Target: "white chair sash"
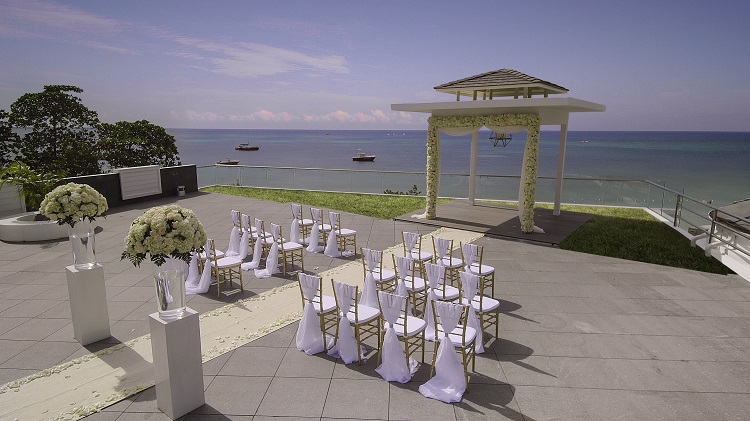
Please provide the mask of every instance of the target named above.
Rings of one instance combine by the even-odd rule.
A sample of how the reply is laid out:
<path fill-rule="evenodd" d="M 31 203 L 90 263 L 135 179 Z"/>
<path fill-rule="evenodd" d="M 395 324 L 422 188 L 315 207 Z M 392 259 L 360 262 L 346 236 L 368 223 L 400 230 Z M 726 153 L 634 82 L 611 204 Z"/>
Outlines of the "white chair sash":
<path fill-rule="evenodd" d="M 237 257 L 241 260 L 243 260 L 247 257 L 249 246 L 251 232 L 248 228 L 248 230 L 243 230 L 241 238 Z"/>
<path fill-rule="evenodd" d="M 234 256 L 238 255 L 239 251 L 241 237 L 240 216 L 240 212 L 232 209 L 231 214 L 233 222 L 233 227 L 230 236 L 229 246 L 224 256 Z"/>
<path fill-rule="evenodd" d="M 318 276 L 309 275 L 299 272 L 299 283 L 306 301 L 303 310 L 302 316 L 296 336 L 296 343 L 298 350 L 302 351 L 309 355 L 315 354 L 325 350 L 325 346 L 320 325 L 320 320 L 312 302 L 320 287 L 321 280 Z"/>
<path fill-rule="evenodd" d="M 262 220 L 255 218 L 254 223 L 257 237 L 254 246 L 252 261 L 251 262 L 243 263 L 241 267 L 243 271 L 247 271 L 258 268 L 260 261 L 262 257 L 262 247 L 264 239 L 263 237 L 265 234 L 262 229 L 263 225 Z"/>
<path fill-rule="evenodd" d="M 403 279 L 405 280 L 413 277 L 414 263 L 413 259 L 407 257 L 397 256 L 395 257 L 397 269 L 399 279 Z"/>
<path fill-rule="evenodd" d="M 462 253 L 464 257 L 464 271 L 469 272 L 472 264 L 476 261 L 478 254 L 478 246 L 474 244 L 468 243 L 464 243 L 461 245 L 462 249 Z"/>
<path fill-rule="evenodd" d="M 261 270 L 259 269 L 255 269 L 254 273 L 257 278 L 261 279 L 270 277 L 274 274 L 280 272 L 278 265 L 278 241 L 280 241 L 279 226 L 275 224 L 271 224 L 271 233 L 273 242 L 267 255 L 265 269 Z M 257 241 L 261 241 L 260 238 L 265 233 L 259 232 Z"/>
<path fill-rule="evenodd" d="M 382 252 L 377 250 L 363 249 L 365 262 L 367 266 L 367 269 L 362 294 L 359 302 L 364 305 L 376 308 L 378 307 L 378 297 L 377 293 L 376 280 L 373 272 L 377 269 L 382 257 Z"/>
<path fill-rule="evenodd" d="M 329 352 L 330 355 L 340 358 L 347 364 L 358 361 L 358 346 L 351 323 L 347 316 L 351 308 L 355 303 L 356 287 L 340 282 L 334 281 L 333 284 L 340 311 L 339 317 L 338 338 L 335 346 Z"/>
<path fill-rule="evenodd" d="M 335 212 L 329 212 L 329 220 L 331 227 L 326 243 L 324 254 L 327 256 L 336 258 L 337 257 L 341 257 L 341 253 L 338 247 L 337 233 L 339 226 L 339 214 Z"/>
<path fill-rule="evenodd" d="M 382 363 L 376 368 L 376 372 L 386 381 L 396 381 L 400 383 L 405 383 L 411 380 L 412 374 L 407 364 L 403 347 L 397 336 L 394 326 L 401 313 L 401 309 L 405 306 L 405 298 L 400 296 L 379 291 L 378 295 L 380 302 L 380 307 L 387 324 L 382 347 L 381 354 Z"/>
<path fill-rule="evenodd" d="M 439 400 L 447 403 L 460 402 L 466 389 L 466 381 L 463 366 L 448 333 L 455 329 L 461 317 L 463 310 L 463 306 L 441 301 L 435 301 L 435 309 L 439 320 L 445 331 L 444 335 L 440 342 L 435 364 L 435 376 L 419 387 L 419 391 L 426 397 Z"/>
<path fill-rule="evenodd" d="M 291 206 L 294 218 L 291 225 L 290 236 L 290 241 L 296 243 L 303 244 L 302 237 L 301 239 L 300 225 L 302 218 L 301 205 L 297 204 L 291 204 Z"/>
<path fill-rule="evenodd" d="M 434 341 L 435 337 L 435 328 L 433 315 L 431 301 L 438 300 L 434 290 L 438 288 L 441 279 L 444 279 L 445 271 L 445 267 L 435 264 L 429 263 L 425 263 L 425 269 L 427 274 L 428 288 L 426 301 L 425 320 L 427 324 L 425 331 L 425 337 L 427 340 Z"/>
<path fill-rule="evenodd" d="M 435 237 L 435 241 L 436 251 L 438 256 L 437 263 L 439 265 L 444 265 L 443 258 L 447 256 L 449 249 L 451 241 L 445 238 Z"/>
<path fill-rule="evenodd" d="M 311 215 L 313 220 L 313 224 L 310 237 L 309 242 L 307 249 L 308 252 L 312 252 L 319 253 L 324 251 L 324 246 L 319 245 L 321 240 L 320 233 L 320 225 L 322 224 L 321 215 L 321 210 L 317 208 L 311 208 Z"/>
<path fill-rule="evenodd" d="M 207 239 L 206 245 L 204 248 L 204 252 L 206 257 L 206 261 L 198 282 L 192 283 L 194 282 L 186 283 L 186 294 L 202 294 L 207 292 L 212 282 L 211 260 L 213 251 L 210 246 L 210 239 Z M 197 273 L 198 269 L 196 260 L 195 272 Z M 191 265 L 192 267 L 192 260 Z"/>
<path fill-rule="evenodd" d="M 461 271 L 459 273 L 461 278 L 463 295 L 469 310 L 467 326 L 474 328 L 477 333 L 477 340 L 475 342 L 475 351 L 477 354 L 484 353 L 484 347 L 480 336 L 482 331 L 481 324 L 474 308 L 471 303 L 477 293 L 479 282 L 479 276 L 468 272 Z"/>
<path fill-rule="evenodd" d="M 410 232 L 404 232 L 403 235 L 403 239 L 408 253 L 411 253 L 416 244 L 419 237 L 419 234 Z"/>

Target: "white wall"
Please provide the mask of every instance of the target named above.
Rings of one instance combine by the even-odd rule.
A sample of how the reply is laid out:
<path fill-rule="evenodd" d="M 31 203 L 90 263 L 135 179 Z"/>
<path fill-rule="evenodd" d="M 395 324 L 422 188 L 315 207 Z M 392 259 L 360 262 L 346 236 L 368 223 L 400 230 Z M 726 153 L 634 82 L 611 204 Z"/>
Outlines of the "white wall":
<path fill-rule="evenodd" d="M 0 217 L 2 217 L 25 212 L 25 207 L 18 195 L 16 187 L 6 183 L 0 189 Z"/>

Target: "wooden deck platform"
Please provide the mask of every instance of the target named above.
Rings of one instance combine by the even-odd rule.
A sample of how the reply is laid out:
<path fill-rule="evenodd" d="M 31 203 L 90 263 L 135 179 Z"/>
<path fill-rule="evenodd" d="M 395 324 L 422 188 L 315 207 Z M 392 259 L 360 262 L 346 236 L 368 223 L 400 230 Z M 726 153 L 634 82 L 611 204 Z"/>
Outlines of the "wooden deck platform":
<path fill-rule="evenodd" d="M 553 216 L 552 209 L 535 209 L 534 216 L 535 225 L 545 230 L 545 234 L 525 234 L 521 232 L 517 207 L 512 205 L 481 202 L 472 205 L 466 200 L 456 200 L 438 205 L 435 220 L 418 219 L 411 216 L 423 213 L 424 209 L 394 218 L 398 221 L 405 221 L 434 226 L 454 228 L 483 233 L 487 236 L 545 245 L 556 246 L 579 227 L 591 218 L 590 214 L 565 211 L 561 211 L 560 216 Z"/>

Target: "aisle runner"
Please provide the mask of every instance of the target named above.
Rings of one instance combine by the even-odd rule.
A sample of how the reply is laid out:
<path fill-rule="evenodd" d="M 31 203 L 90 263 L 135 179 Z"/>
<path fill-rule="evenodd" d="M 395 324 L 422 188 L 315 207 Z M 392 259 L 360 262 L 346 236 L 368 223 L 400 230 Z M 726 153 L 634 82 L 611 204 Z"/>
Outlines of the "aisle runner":
<path fill-rule="evenodd" d="M 150 335 L 146 335 L 121 344 L 93 353 L 6 384 L 0 387 L 0 419 L 24 421 L 45 419 L 64 420 L 77 420 L 154 385 Z M 301 316 L 301 301 L 300 294 L 296 281 L 208 313 L 200 314 L 201 344 L 205 362 L 298 320 Z M 364 277 L 361 261 L 354 261 L 318 274 L 323 278 L 324 292 L 331 295 L 331 278 L 362 286 Z M 470 242 L 480 238 L 481 234 L 451 229 L 442 228 L 424 236 L 423 240 L 429 245 L 431 234 L 453 239 L 456 246 L 461 242 Z M 392 266 L 392 254 L 402 255 L 403 245 L 399 244 L 384 251 L 383 259 L 387 266 Z"/>

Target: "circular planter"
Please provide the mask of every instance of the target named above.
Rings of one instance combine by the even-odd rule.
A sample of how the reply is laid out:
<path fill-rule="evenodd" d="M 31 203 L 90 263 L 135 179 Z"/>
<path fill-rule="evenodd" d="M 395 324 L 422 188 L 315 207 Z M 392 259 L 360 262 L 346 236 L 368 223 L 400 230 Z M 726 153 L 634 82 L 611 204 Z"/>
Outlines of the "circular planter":
<path fill-rule="evenodd" d="M 0 240 L 10 242 L 23 242 L 44 241 L 68 238 L 68 231 L 66 225 L 59 225 L 55 222 L 51 221 L 34 221 L 35 212 L 29 212 L 0 219 Z"/>

